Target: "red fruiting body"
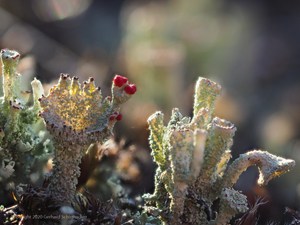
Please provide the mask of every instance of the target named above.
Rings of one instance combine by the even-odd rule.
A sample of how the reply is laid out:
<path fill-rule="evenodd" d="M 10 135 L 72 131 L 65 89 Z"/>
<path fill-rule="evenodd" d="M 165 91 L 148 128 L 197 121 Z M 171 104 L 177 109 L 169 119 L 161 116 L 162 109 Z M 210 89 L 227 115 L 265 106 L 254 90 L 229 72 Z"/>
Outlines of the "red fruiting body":
<path fill-rule="evenodd" d="M 122 120 L 122 114 L 117 113 L 119 112 L 114 112 L 111 116 L 110 114 L 109 120 L 111 121 L 115 120 L 119 121 Z"/>
<path fill-rule="evenodd" d="M 114 85 L 118 87 L 122 87 L 123 85 L 127 83 L 128 79 L 125 77 L 118 75 L 116 75 L 113 80 Z"/>
<path fill-rule="evenodd" d="M 122 114 L 118 114 L 116 118 L 117 122 L 118 121 L 122 120 Z"/>
<path fill-rule="evenodd" d="M 132 95 L 137 91 L 136 85 L 134 84 L 130 84 L 126 86 L 125 86 L 124 90 L 127 94 Z"/>
<path fill-rule="evenodd" d="M 112 121 L 116 119 L 116 115 L 111 115 L 109 118 L 110 121 Z"/>

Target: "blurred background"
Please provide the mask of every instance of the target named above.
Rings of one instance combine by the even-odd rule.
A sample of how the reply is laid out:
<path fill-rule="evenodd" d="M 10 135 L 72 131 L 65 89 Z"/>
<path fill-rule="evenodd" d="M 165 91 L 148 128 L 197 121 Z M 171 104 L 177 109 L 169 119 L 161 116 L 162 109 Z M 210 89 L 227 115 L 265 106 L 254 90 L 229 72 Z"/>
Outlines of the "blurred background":
<path fill-rule="evenodd" d="M 112 77 L 116 74 L 126 75 L 138 88 L 137 94 L 122 108 L 123 120 L 115 129 L 120 148 L 129 149 L 139 159 L 131 159 L 132 155 L 125 153 L 118 158 L 120 164 L 119 169 L 127 172 L 122 174 L 138 194 L 153 190 L 153 177 L 155 165 L 151 162 L 146 119 L 157 110 L 163 111 L 168 118 L 173 107 L 179 107 L 182 113 L 191 116 L 194 84 L 198 76 L 204 76 L 220 83 L 223 88 L 222 96 L 217 103 L 216 115 L 233 122 L 238 127 L 233 148 L 234 158 L 248 150 L 260 148 L 297 161 L 297 167 L 289 173 L 271 182 L 267 188 L 260 188 L 255 185 L 258 174 L 256 169 L 252 168 L 242 175 L 236 187 L 248 195 L 249 201 L 254 200 L 257 195 L 269 197 L 273 209 L 264 209 L 264 214 L 274 218 L 286 207 L 297 210 L 300 206 L 300 39 L 300 2 L 295 0 L 286 1 L 272 0 L 210 0 L 194 1 L 172 0 L 109 0 L 36 0 L 10 1 L 0 0 L 0 47 L 16 49 L 23 57 L 18 70 L 30 81 L 34 76 L 43 81 L 46 89 L 57 82 L 59 73 L 67 73 L 79 77 L 81 81 L 93 76 L 105 95 L 109 95 Z M 133 164 L 131 160 L 137 160 L 141 164 Z"/>

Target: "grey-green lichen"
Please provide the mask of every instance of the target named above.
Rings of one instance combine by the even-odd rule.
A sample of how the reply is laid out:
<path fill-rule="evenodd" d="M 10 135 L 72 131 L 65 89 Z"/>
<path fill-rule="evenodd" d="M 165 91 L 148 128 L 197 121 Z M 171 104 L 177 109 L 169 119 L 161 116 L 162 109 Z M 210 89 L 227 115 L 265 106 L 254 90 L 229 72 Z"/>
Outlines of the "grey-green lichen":
<path fill-rule="evenodd" d="M 21 75 L 16 71 L 20 56 L 18 52 L 12 50 L 4 49 L 1 50 L 2 74 L 2 85 L 0 88 L 3 95 L 0 99 L 0 191 L 12 189 L 18 184 L 23 182 L 32 183 L 42 177 L 44 164 L 52 150 L 51 140 L 49 140 L 42 121 L 37 114 L 40 109 L 38 99 L 43 95 L 43 88 L 39 80 L 35 79 L 31 82 L 32 91 L 21 90 Z"/>
<path fill-rule="evenodd" d="M 127 81 L 127 78 L 117 75 L 113 81 L 112 90 L 112 97 L 107 97 L 103 99 L 100 88 L 95 86 L 94 80 L 92 77 L 82 85 L 79 82 L 77 77 L 70 78 L 68 74 L 61 74 L 58 84 L 53 87 L 47 96 L 42 96 L 39 100 L 41 107 L 40 115 L 44 120 L 47 128 L 52 135 L 55 149 L 53 162 L 54 162 L 53 174 L 50 179 L 49 190 L 54 196 L 58 196 L 63 202 L 70 203 L 75 195 L 80 170 L 79 165 L 83 156 L 86 152 L 91 144 L 97 142 L 102 143 L 111 136 L 113 127 L 117 120 L 121 119 L 120 109 L 120 105 L 127 101 L 136 90 L 135 86 Z"/>
<path fill-rule="evenodd" d="M 229 223 L 230 219 L 237 214 L 245 212 L 248 208 L 246 196 L 232 188 L 242 172 L 250 166 L 255 165 L 259 167 L 260 176 L 258 183 L 264 186 L 271 179 L 287 172 L 295 165 L 295 161 L 275 156 L 265 151 L 259 151 L 255 150 L 242 155 L 229 165 L 228 164 L 231 157 L 231 148 L 236 128 L 232 123 L 214 116 L 214 107 L 216 99 L 222 88 L 214 82 L 204 78 L 199 78 L 195 86 L 194 114 L 192 118 L 182 116 L 178 109 L 174 109 L 170 120 L 166 127 L 164 123 L 164 116 L 162 112 L 157 112 L 148 118 L 150 133 L 149 141 L 153 157 L 158 166 L 155 177 L 155 192 L 151 195 L 143 195 L 149 206 L 148 210 L 153 206 L 157 209 L 159 217 L 165 224 L 210 224 L 223 225 Z M 218 199 L 218 207 L 212 207 L 217 201 Z"/>
<path fill-rule="evenodd" d="M 67 74 L 61 74 L 59 82 L 50 91 L 45 97 L 42 85 L 36 78 L 31 82 L 32 92 L 21 90 L 20 75 L 16 70 L 20 56 L 16 51 L 4 49 L 1 53 L 2 69 L 2 85 L 0 92 L 4 94 L 0 99 L 0 191 L 4 191 L 20 183 L 28 183 L 33 175 L 38 174 L 40 178 L 43 171 L 43 162 L 48 159 L 50 153 L 54 148 L 54 167 L 48 184 L 40 188 L 19 185 L 16 194 L 21 197 L 18 201 L 18 209 L 25 215 L 39 211 L 42 206 L 49 215 L 56 212 L 63 205 L 73 206 L 75 210 L 77 180 L 80 174 L 79 165 L 84 154 L 90 149 L 91 145 L 97 142 L 102 143 L 109 137 L 116 122 L 121 119 L 120 108 L 121 104 L 127 101 L 136 91 L 135 85 L 128 82 L 127 78 L 118 75 L 114 78 L 112 88 L 112 97 L 107 97 L 103 99 L 100 88 L 96 87 L 92 77 L 81 86 L 77 77 L 70 78 Z M 143 197 L 147 203 L 143 210 L 137 210 L 133 212 L 126 210 L 128 219 L 135 225 L 150 224 L 186 224 L 221 225 L 227 224 L 234 215 L 245 212 L 248 208 L 246 196 L 232 188 L 243 171 L 253 165 L 258 166 L 260 175 L 258 185 L 265 185 L 272 179 L 290 170 L 295 165 L 294 161 L 275 156 L 265 151 L 255 150 L 241 155 L 229 165 L 233 140 L 236 129 L 232 123 L 214 116 L 214 104 L 222 89 L 219 85 L 205 78 L 199 78 L 196 84 L 193 117 L 184 117 L 178 109 L 174 109 L 169 123 L 165 126 L 163 112 L 155 112 L 148 120 L 150 135 L 149 139 L 153 157 L 158 166 L 155 177 L 155 190 L 152 195 L 148 194 Z M 112 186 L 118 186 L 113 190 L 122 190 L 121 186 L 111 179 L 107 181 Z M 92 203 L 87 209 L 84 213 L 89 214 L 93 207 Z M 96 211 L 94 216 L 97 217 L 99 204 L 95 202 Z M 7 214 L 4 210 L 0 208 L 0 214 Z M 82 196 L 82 205 L 86 199 Z M 49 211 L 54 204 L 56 208 Z M 47 201 L 50 205 L 44 205 Z M 21 187 L 26 187 L 25 191 Z M 88 219 L 85 224 L 89 224 Z"/>

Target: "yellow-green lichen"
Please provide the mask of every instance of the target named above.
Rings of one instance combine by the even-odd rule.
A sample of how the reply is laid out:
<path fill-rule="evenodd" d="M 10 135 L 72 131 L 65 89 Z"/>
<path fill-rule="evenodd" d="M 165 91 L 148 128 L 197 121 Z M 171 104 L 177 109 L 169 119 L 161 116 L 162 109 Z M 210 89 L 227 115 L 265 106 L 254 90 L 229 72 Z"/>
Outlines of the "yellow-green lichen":
<path fill-rule="evenodd" d="M 103 99 L 100 88 L 95 86 L 93 77 L 81 85 L 76 77 L 71 78 L 66 74 L 61 74 L 58 84 L 52 87 L 48 95 L 43 96 L 39 99 L 40 105 L 42 109 L 39 115 L 44 119 L 47 129 L 52 133 L 55 148 L 53 161 L 54 163 L 53 173 L 50 179 L 50 183 L 49 188 L 53 195 L 58 195 L 65 203 L 70 203 L 76 192 L 77 180 L 80 174 L 79 165 L 83 156 L 87 150 L 90 144 L 97 142 L 102 143 L 110 137 L 114 125 L 120 116 L 119 115 L 120 105 L 129 99 L 131 95 L 124 90 L 128 82 L 118 86 L 113 83 L 112 88 L 112 92 L 113 96 Z"/>

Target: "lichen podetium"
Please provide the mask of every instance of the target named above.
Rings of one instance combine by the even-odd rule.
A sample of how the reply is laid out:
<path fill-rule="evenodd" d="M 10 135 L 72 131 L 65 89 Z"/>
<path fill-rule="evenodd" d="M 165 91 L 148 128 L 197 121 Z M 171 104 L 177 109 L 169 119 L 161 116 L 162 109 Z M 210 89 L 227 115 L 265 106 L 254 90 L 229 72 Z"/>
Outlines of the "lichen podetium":
<path fill-rule="evenodd" d="M 81 85 L 76 77 L 71 78 L 66 74 L 61 74 L 58 84 L 51 88 L 49 94 L 39 99 L 42 110 L 41 109 L 40 115 L 44 120 L 47 128 L 53 136 L 55 150 L 53 175 L 50 179 L 49 189 L 53 195 L 58 195 L 64 202 L 70 202 L 74 196 L 76 190 L 77 180 L 80 174 L 79 165 L 82 157 L 86 152 L 90 144 L 97 142 L 101 143 L 110 137 L 113 127 L 117 120 L 121 119 L 120 109 L 120 105 L 128 100 L 136 92 L 136 86 L 128 82 L 127 78 L 118 75 L 114 77 L 112 88 L 112 97 L 109 96 L 103 99 L 100 88 L 95 86 L 93 77 Z"/>

